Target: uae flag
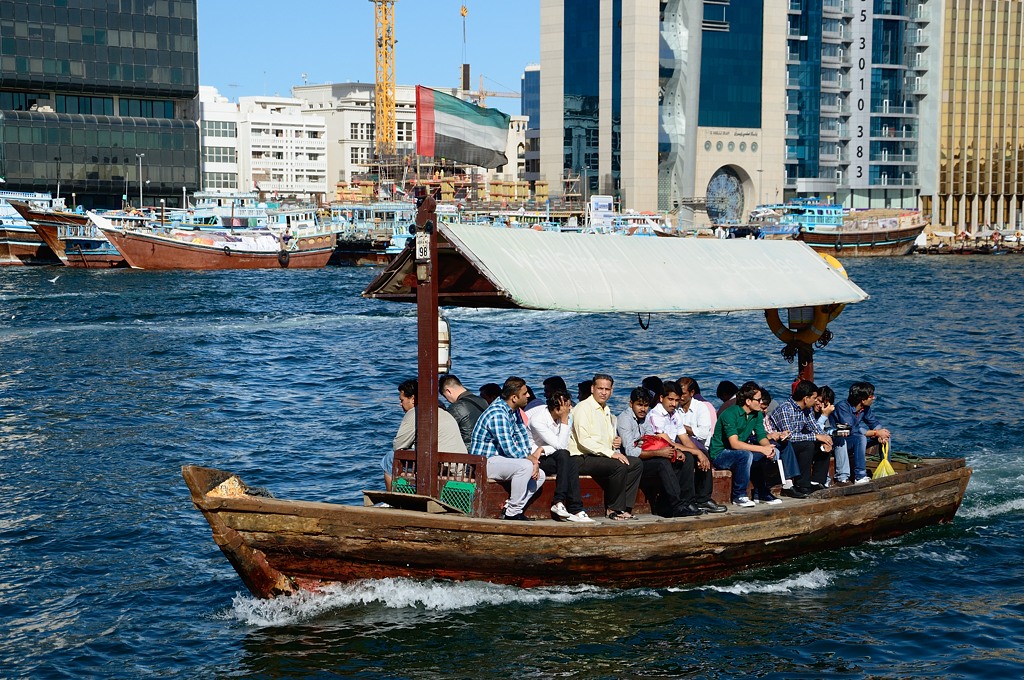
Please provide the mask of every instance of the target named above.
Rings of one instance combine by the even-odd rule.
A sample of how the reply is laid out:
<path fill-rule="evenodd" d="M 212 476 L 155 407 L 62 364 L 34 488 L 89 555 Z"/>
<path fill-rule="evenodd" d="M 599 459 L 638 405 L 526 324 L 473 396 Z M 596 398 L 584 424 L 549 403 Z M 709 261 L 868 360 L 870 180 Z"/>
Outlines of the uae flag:
<path fill-rule="evenodd" d="M 487 168 L 497 168 L 507 164 L 506 151 L 510 117 L 499 111 L 476 106 L 450 95 L 425 87 L 416 86 L 416 120 L 417 128 L 416 147 L 418 155 L 452 160 L 460 163 Z"/>

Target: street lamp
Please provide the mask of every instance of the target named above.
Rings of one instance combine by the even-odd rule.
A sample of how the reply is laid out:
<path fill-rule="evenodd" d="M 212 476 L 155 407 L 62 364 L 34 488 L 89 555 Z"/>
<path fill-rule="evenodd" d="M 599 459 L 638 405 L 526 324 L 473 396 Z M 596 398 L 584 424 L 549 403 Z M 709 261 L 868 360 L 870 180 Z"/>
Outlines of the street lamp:
<path fill-rule="evenodd" d="M 141 210 L 143 206 L 143 197 L 142 174 L 142 159 L 145 155 L 145 153 L 137 153 L 136 156 L 138 160 L 139 172 L 138 170 L 139 192 L 139 209 Z"/>
<path fill-rule="evenodd" d="M 59 199 L 60 197 L 60 186 L 61 164 L 61 158 L 59 156 L 53 158 L 57 163 L 57 181 L 56 198 Z"/>
<path fill-rule="evenodd" d="M 188 208 L 186 192 L 186 188 L 184 185 L 182 188 L 182 209 L 186 209 Z"/>
<path fill-rule="evenodd" d="M 76 196 L 76 192 L 72 192 L 72 206 L 71 208 L 72 212 L 76 211 L 77 205 Z"/>

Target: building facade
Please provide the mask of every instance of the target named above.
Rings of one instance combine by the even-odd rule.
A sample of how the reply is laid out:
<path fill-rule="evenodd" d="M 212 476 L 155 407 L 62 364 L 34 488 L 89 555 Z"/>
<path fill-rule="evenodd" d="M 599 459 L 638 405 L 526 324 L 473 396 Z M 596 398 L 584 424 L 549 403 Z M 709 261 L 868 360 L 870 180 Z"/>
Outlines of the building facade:
<path fill-rule="evenodd" d="M 694 224 L 742 222 L 757 204 L 781 202 L 784 177 L 784 123 L 786 16 L 771 0 L 748 0 L 742 3 L 704 2 L 701 27 L 702 38 L 698 82 L 692 86 L 699 89 L 696 165 L 693 187 L 694 197 L 705 199 L 706 211 L 694 214 Z"/>
<path fill-rule="evenodd" d="M 142 0 L 132 3 L 97 3 L 84 0 L 4 0 L 0 5 L 0 173 L 8 190 L 54 192 L 59 180 L 63 192 L 85 207 L 119 208 L 125 198 L 138 200 L 138 188 L 143 188 L 143 201 L 154 204 L 162 197 L 170 205 L 179 205 L 183 187 L 192 192 L 199 187 L 199 139 L 194 102 L 199 87 L 196 0 Z"/>
<path fill-rule="evenodd" d="M 1024 205 L 1024 38 L 1024 3 L 992 0 L 944 0 L 944 16 L 939 16 L 939 7 L 933 8 L 932 24 L 939 26 L 929 50 L 936 56 L 942 53 L 941 88 L 944 93 L 936 131 L 937 180 L 934 185 L 922 186 L 922 203 L 932 213 L 934 222 L 965 231 L 983 230 L 985 226 L 1022 229 Z"/>
<path fill-rule="evenodd" d="M 305 104 L 302 100 L 288 97 L 265 96 L 261 97 L 240 97 L 239 102 L 239 155 L 238 162 L 240 176 L 255 190 L 271 199 L 293 199 L 321 203 L 330 199 L 329 184 L 327 178 L 327 157 L 326 125 L 323 116 L 304 115 Z"/>
<path fill-rule="evenodd" d="M 296 86 L 291 92 L 303 103 L 302 115 L 316 117 L 324 122 L 326 143 L 326 173 L 331 194 L 351 186 L 357 178 L 383 175 L 400 184 L 403 177 L 410 180 L 422 172 L 429 175 L 431 170 L 423 169 L 416 155 L 416 108 L 415 85 L 396 85 L 396 151 L 390 167 L 385 168 L 375 159 L 375 87 L 373 83 L 336 83 L 332 84 Z M 512 180 L 521 178 L 525 170 L 527 117 L 515 115 L 510 122 L 509 139 L 506 154 L 510 165 L 484 173 L 484 177 Z M 464 92 L 454 88 L 434 88 L 457 97 Z"/>

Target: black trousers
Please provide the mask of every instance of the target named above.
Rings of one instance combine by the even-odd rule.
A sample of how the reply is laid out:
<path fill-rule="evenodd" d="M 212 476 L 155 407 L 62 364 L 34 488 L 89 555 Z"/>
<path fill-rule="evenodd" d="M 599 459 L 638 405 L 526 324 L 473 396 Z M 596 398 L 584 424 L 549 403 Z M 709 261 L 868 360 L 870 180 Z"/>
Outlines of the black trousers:
<path fill-rule="evenodd" d="M 677 511 L 694 502 L 694 460 L 692 456 L 684 454 L 675 462 L 663 457 L 642 458 L 643 467 L 640 488 L 650 503 L 653 513 L 666 517 L 673 517 Z"/>
<path fill-rule="evenodd" d="M 592 476 L 601 484 L 605 492 L 605 503 L 608 509 L 615 511 L 629 511 L 634 506 L 643 470 L 643 464 L 639 458 L 627 457 L 629 463 L 625 464 L 613 458 L 601 455 L 586 454 L 578 457 L 582 459 L 579 466 L 579 474 Z"/>
<path fill-rule="evenodd" d="M 583 510 L 579 478 L 579 465 L 578 456 L 571 456 L 567 450 L 561 449 L 540 458 L 539 467 L 548 475 L 552 474 L 556 475 L 553 503 L 563 502 L 569 512 L 574 514 Z"/>
<path fill-rule="evenodd" d="M 827 478 L 831 453 L 823 451 L 819 441 L 794 441 L 792 445 L 800 468 L 800 476 L 794 480 L 794 486 L 803 491 L 811 489 L 811 481 L 823 485 Z"/>

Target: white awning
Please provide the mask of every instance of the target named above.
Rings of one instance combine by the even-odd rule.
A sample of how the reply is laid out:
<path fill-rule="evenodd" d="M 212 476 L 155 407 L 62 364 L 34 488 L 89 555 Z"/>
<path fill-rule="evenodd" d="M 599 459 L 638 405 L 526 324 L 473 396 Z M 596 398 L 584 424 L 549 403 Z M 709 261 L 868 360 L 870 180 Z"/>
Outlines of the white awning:
<path fill-rule="evenodd" d="M 499 228 L 494 226 L 441 224 L 439 233 L 500 293 L 505 293 L 515 307 L 583 312 L 720 312 L 860 302 L 868 295 L 802 242 L 783 240 L 708 239 L 596 235 Z"/>

